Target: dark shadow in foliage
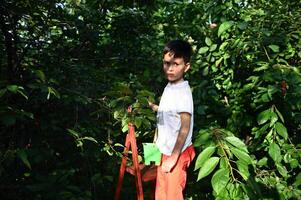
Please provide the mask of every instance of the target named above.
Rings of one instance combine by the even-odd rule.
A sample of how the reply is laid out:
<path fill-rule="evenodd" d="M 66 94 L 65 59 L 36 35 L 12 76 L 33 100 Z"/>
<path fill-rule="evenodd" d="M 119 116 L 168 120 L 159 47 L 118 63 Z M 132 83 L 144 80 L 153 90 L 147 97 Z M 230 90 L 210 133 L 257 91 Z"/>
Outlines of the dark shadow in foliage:
<path fill-rule="evenodd" d="M 251 166 L 249 166 L 249 168 L 250 176 L 249 176 L 245 186 L 245 191 L 250 199 L 268 199 L 279 200 L 281 199 L 279 194 L 275 186 L 273 187 L 268 187 L 262 183 L 256 181 L 254 177 L 255 177 L 256 173 L 255 175 L 254 168 Z"/>

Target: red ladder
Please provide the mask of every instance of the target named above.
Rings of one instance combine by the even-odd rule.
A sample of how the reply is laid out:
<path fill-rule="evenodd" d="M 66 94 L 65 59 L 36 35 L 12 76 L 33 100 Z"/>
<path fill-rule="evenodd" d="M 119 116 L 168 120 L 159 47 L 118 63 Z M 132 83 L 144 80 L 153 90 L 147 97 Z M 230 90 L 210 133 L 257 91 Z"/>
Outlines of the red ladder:
<path fill-rule="evenodd" d="M 149 181 L 153 181 L 153 187 L 150 195 L 150 199 L 155 199 L 155 194 L 154 196 L 155 190 L 156 168 L 156 166 L 150 166 L 148 167 L 142 164 L 139 164 L 138 157 L 138 153 L 136 141 L 135 130 L 133 123 L 129 123 L 128 126 L 128 132 L 126 136 L 125 146 L 121 163 L 120 167 L 119 176 L 118 182 L 115 194 L 114 200 L 119 200 L 125 171 L 133 175 L 134 175 L 135 179 L 137 195 L 137 199 L 139 200 L 143 200 L 144 198 L 143 194 L 142 181 L 146 182 Z M 133 166 L 127 167 L 126 166 L 126 162 L 130 148 L 132 151 Z"/>

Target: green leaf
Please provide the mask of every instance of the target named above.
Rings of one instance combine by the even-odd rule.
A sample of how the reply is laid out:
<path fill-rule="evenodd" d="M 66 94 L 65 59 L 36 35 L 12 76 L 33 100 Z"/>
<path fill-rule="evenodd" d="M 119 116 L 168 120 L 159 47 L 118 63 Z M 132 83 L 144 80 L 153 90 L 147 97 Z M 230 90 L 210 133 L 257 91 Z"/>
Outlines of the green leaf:
<path fill-rule="evenodd" d="M 223 22 L 219 27 L 218 32 L 218 37 L 220 37 L 222 33 L 229 29 L 234 24 L 233 21 L 227 21 Z"/>
<path fill-rule="evenodd" d="M 219 157 L 212 157 L 206 161 L 203 166 L 202 168 L 201 166 L 200 172 L 199 170 L 197 181 L 198 181 L 203 178 L 210 174 L 215 168 L 219 161 Z"/>
<path fill-rule="evenodd" d="M 47 100 L 49 100 L 51 95 L 52 93 L 55 97 L 60 98 L 60 94 L 52 87 L 47 87 L 48 91 L 47 98 Z"/>
<path fill-rule="evenodd" d="M 218 195 L 226 186 L 229 181 L 229 170 L 224 168 L 217 170 L 212 177 L 211 182 L 211 186 L 212 184 L 213 189 L 216 193 Z"/>
<path fill-rule="evenodd" d="M 11 91 L 9 92 L 17 93 L 17 92 L 19 88 L 17 85 L 8 85 L 7 88 L 7 90 Z"/>
<path fill-rule="evenodd" d="M 67 133 L 75 138 L 79 138 L 79 135 L 81 135 L 77 132 L 71 129 L 67 129 L 68 132 Z"/>
<path fill-rule="evenodd" d="M 294 168 L 292 169 L 299 167 L 299 163 L 297 159 L 292 159 L 289 161 L 291 168 Z"/>
<path fill-rule="evenodd" d="M 20 150 L 19 150 L 17 154 L 18 156 L 25 165 L 30 169 L 31 169 L 31 165 L 29 161 L 28 160 L 28 156 L 26 152 L 22 149 Z"/>
<path fill-rule="evenodd" d="M 114 111 L 113 115 L 114 119 L 118 119 L 120 115 L 120 113 L 117 109 L 117 111 Z"/>
<path fill-rule="evenodd" d="M 128 125 L 127 124 L 122 127 L 122 132 L 124 132 L 128 131 Z"/>
<path fill-rule="evenodd" d="M 300 171 L 296 177 L 296 179 L 294 183 L 292 184 L 297 187 L 301 185 L 301 173 Z"/>
<path fill-rule="evenodd" d="M 207 46 L 211 46 L 212 42 L 210 38 L 206 37 L 205 40 L 205 42 Z"/>
<path fill-rule="evenodd" d="M 142 123 L 142 119 L 138 117 L 135 117 L 134 122 L 135 125 L 138 129 L 140 127 Z"/>
<path fill-rule="evenodd" d="M 20 88 L 20 90 L 19 88 L 17 92 L 22 95 L 25 99 L 28 99 L 28 96 L 21 90 L 24 88 Z"/>
<path fill-rule="evenodd" d="M 212 47 L 211 45 L 209 51 L 211 52 L 215 50 L 216 50 L 217 46 L 217 44 L 213 44 Z"/>
<path fill-rule="evenodd" d="M 209 47 L 201 47 L 198 52 L 198 54 L 202 54 L 206 53 L 209 49 Z"/>
<path fill-rule="evenodd" d="M 81 138 L 84 140 L 88 140 L 94 142 L 94 143 L 98 143 L 96 139 L 92 137 L 85 137 Z"/>
<path fill-rule="evenodd" d="M 281 165 L 281 164 L 276 164 L 277 169 L 280 174 L 285 178 L 288 176 L 288 172 L 286 168 L 284 168 L 286 167 Z"/>
<path fill-rule="evenodd" d="M 270 118 L 271 113 L 271 109 L 270 108 L 268 109 L 263 111 L 258 115 L 257 120 L 258 124 L 261 125 L 267 122 Z"/>
<path fill-rule="evenodd" d="M 277 163 L 281 162 L 282 158 L 280 148 L 276 143 L 271 143 L 269 147 L 269 151 L 268 152 L 271 158 Z"/>
<path fill-rule="evenodd" d="M 225 157 L 221 157 L 220 160 L 220 166 L 218 167 L 223 168 L 227 168 L 228 167 L 227 158 Z"/>
<path fill-rule="evenodd" d="M 273 126 L 278 119 L 278 118 L 277 114 L 271 111 L 270 116 L 270 121 L 271 119 L 270 123 L 270 127 Z"/>
<path fill-rule="evenodd" d="M 232 145 L 243 151 L 247 153 L 248 151 L 246 146 L 244 142 L 243 142 L 238 138 L 234 136 L 231 136 L 227 137 L 224 139 Z"/>
<path fill-rule="evenodd" d="M 288 136 L 287 130 L 286 128 L 282 123 L 278 122 L 275 124 L 275 128 L 276 132 L 286 140 Z"/>
<path fill-rule="evenodd" d="M 279 118 L 281 119 L 282 123 L 284 123 L 284 119 L 282 115 L 278 109 L 277 110 L 276 106 L 274 106 L 276 112 Z"/>
<path fill-rule="evenodd" d="M 243 162 L 240 160 L 239 159 L 236 163 L 241 176 L 242 176 L 244 180 L 248 180 L 248 179 L 250 175 L 248 168 L 248 165 L 244 162 Z"/>
<path fill-rule="evenodd" d="M 231 151 L 238 159 L 243 161 L 247 164 L 251 164 L 252 163 L 252 159 L 251 158 L 246 152 L 242 151 L 239 149 L 233 147 L 231 148 L 230 146 Z"/>
<path fill-rule="evenodd" d="M 44 72 L 40 70 L 35 70 L 35 73 L 38 78 L 43 82 L 47 81 L 46 80 L 46 78 Z"/>
<path fill-rule="evenodd" d="M 211 156 L 215 151 L 216 147 L 212 146 L 210 146 L 206 148 L 198 155 L 195 165 L 195 169 L 193 170 L 196 170 L 202 167 L 204 164 Z"/>
<path fill-rule="evenodd" d="M 276 53 L 279 52 L 279 46 L 277 45 L 269 45 L 268 47 L 274 52 Z"/>
<path fill-rule="evenodd" d="M 227 42 L 228 41 L 224 42 L 220 45 L 219 50 L 223 51 L 229 43 Z"/>
<path fill-rule="evenodd" d="M 267 159 L 268 161 L 267 157 L 265 157 L 261 159 L 257 162 L 257 165 L 262 166 L 266 166 L 267 164 Z"/>

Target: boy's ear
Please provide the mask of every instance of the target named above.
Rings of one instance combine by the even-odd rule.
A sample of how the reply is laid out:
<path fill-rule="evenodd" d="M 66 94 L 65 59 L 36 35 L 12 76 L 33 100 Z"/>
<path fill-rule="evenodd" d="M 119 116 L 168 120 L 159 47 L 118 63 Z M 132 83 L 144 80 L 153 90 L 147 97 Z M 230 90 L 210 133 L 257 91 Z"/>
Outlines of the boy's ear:
<path fill-rule="evenodd" d="M 187 72 L 190 68 L 190 63 L 188 61 L 185 65 L 185 69 L 184 72 Z"/>

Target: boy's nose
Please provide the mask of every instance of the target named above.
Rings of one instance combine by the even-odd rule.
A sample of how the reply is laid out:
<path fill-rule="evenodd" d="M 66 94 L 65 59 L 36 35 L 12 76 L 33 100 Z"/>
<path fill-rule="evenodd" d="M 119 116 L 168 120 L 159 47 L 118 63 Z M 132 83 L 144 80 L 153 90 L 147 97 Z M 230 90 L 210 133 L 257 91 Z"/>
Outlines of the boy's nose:
<path fill-rule="evenodd" d="M 167 68 L 167 71 L 173 71 L 174 67 L 171 65 L 170 64 Z"/>

